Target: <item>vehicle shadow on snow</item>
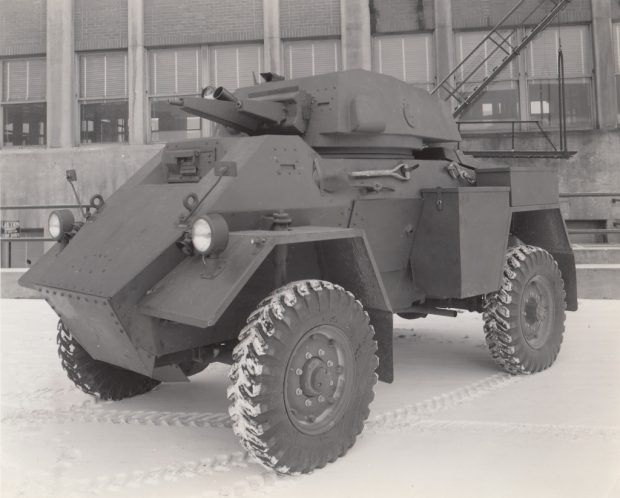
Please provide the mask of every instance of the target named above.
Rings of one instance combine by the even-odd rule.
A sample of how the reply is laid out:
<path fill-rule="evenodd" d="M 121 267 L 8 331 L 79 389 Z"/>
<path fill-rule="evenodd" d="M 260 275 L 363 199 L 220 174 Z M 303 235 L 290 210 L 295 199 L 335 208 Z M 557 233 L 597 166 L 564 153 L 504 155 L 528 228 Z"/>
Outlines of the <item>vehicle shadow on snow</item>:
<path fill-rule="evenodd" d="M 478 322 L 473 320 L 467 320 L 457 328 L 453 326 L 444 329 L 441 320 L 431 319 L 417 322 L 415 328 L 410 323 L 399 320 L 394 330 L 394 353 L 395 385 L 408 385 L 420 395 L 425 395 L 436 387 L 460 386 L 500 372 L 491 357 Z M 102 407 L 123 410 L 225 414 L 228 408 L 226 396 L 228 365 L 215 363 L 186 383 L 163 383 L 150 393 L 110 404 Z M 380 384 L 377 390 L 379 398 L 384 390 Z M 408 403 L 416 399 L 402 401 Z"/>

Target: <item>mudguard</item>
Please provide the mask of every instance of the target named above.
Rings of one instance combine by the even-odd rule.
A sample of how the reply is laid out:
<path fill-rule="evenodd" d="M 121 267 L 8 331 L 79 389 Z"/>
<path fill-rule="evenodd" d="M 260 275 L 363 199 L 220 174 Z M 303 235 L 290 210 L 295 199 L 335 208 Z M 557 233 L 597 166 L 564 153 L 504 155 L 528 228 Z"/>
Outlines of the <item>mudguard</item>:
<path fill-rule="evenodd" d="M 367 307 L 387 311 L 391 310 L 386 292 L 363 231 L 357 229 L 326 227 L 295 227 L 285 231 L 269 231 L 263 230 L 231 232 L 227 247 L 224 252 L 213 258 L 190 257 L 184 260 L 176 268 L 149 290 L 139 305 L 139 311 L 150 316 L 196 327 L 205 328 L 215 325 L 224 312 L 268 255 L 279 244 L 338 241 L 344 239 L 356 240 L 365 250 L 366 256 L 370 262 L 365 271 L 370 273 L 366 279 L 374 280 L 374 285 L 364 287 L 371 289 L 371 294 L 361 297 L 354 288 L 348 288 L 362 299 Z M 346 282 L 342 283 L 335 281 L 346 287 Z"/>

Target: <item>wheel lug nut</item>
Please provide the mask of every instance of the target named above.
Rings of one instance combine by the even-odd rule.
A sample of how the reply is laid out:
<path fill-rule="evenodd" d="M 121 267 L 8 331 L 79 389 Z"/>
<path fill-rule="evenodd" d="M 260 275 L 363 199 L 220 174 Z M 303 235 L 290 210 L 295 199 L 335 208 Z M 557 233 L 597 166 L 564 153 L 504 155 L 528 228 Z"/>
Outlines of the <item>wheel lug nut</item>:
<path fill-rule="evenodd" d="M 319 394 L 318 401 L 321 403 L 325 401 L 325 400 L 324 396 L 320 395 Z"/>
<path fill-rule="evenodd" d="M 312 356 L 310 352 L 306 352 L 305 357 L 307 359 L 311 359 L 312 357 Z"/>
<path fill-rule="evenodd" d="M 305 402 L 305 406 L 308 407 L 312 405 L 312 401 L 310 399 L 306 399 Z"/>
<path fill-rule="evenodd" d="M 329 360 L 327 362 L 327 366 L 329 367 L 333 367 L 333 361 Z"/>
<path fill-rule="evenodd" d="M 323 356 L 325 355 L 325 351 L 323 349 L 319 349 L 318 354 L 320 355 L 318 356 Z"/>
<path fill-rule="evenodd" d="M 301 396 L 302 394 L 302 390 L 299 388 L 297 388 L 296 391 L 296 395 Z"/>
<path fill-rule="evenodd" d="M 295 373 L 297 374 L 295 375 L 301 376 L 303 372 L 302 371 L 299 367 L 298 369 L 296 369 Z"/>
<path fill-rule="evenodd" d="M 330 380 L 329 385 L 332 386 L 334 385 L 334 381 L 332 380 Z"/>

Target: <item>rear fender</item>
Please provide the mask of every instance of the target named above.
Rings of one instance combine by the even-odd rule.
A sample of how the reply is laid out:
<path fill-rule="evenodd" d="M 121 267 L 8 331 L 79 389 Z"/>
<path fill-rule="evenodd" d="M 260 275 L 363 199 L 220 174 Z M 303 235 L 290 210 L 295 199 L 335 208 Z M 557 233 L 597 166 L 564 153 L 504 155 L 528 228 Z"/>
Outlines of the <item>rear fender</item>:
<path fill-rule="evenodd" d="M 527 211 L 513 213 L 512 226 L 512 233 L 526 244 L 540 247 L 548 251 L 557 262 L 565 284 L 567 311 L 576 311 L 578 306 L 577 299 L 577 285 L 575 261 L 574 254 L 569 242 L 567 231 L 559 209 L 555 208 L 545 210 Z"/>

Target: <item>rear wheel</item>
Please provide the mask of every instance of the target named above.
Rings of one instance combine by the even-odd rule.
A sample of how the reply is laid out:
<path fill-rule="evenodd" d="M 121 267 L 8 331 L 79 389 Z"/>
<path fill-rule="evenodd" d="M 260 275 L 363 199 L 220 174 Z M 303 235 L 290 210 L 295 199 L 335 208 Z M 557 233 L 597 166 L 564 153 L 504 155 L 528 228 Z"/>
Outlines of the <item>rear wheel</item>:
<path fill-rule="evenodd" d="M 552 256 L 545 250 L 534 246 L 520 245 L 509 250 L 504 268 L 502 286 L 499 291 L 488 296 L 483 316 L 486 341 L 494 359 L 504 370 L 512 374 L 540 372 L 552 365 L 559 353 L 564 331 L 565 311 L 565 296 L 564 285 L 558 265 Z"/>
<path fill-rule="evenodd" d="M 57 338 L 58 352 L 64 370 L 71 381 L 79 388 L 86 393 L 103 400 L 120 400 L 149 392 L 161 382 L 139 374 L 92 358 L 88 353 L 76 340 L 65 327 L 62 321 L 59 321 Z"/>
<path fill-rule="evenodd" d="M 376 354 L 377 345 L 373 338 L 374 331 L 360 302 L 349 292 L 329 282 L 313 280 L 292 283 L 277 290 L 264 300 L 250 317 L 239 337 L 240 342 L 234 349 L 228 394 L 234 432 L 239 436 L 243 446 L 263 464 L 281 473 L 306 473 L 321 467 L 345 454 L 354 443 L 369 413 L 369 405 L 372 400 L 378 362 Z"/>

